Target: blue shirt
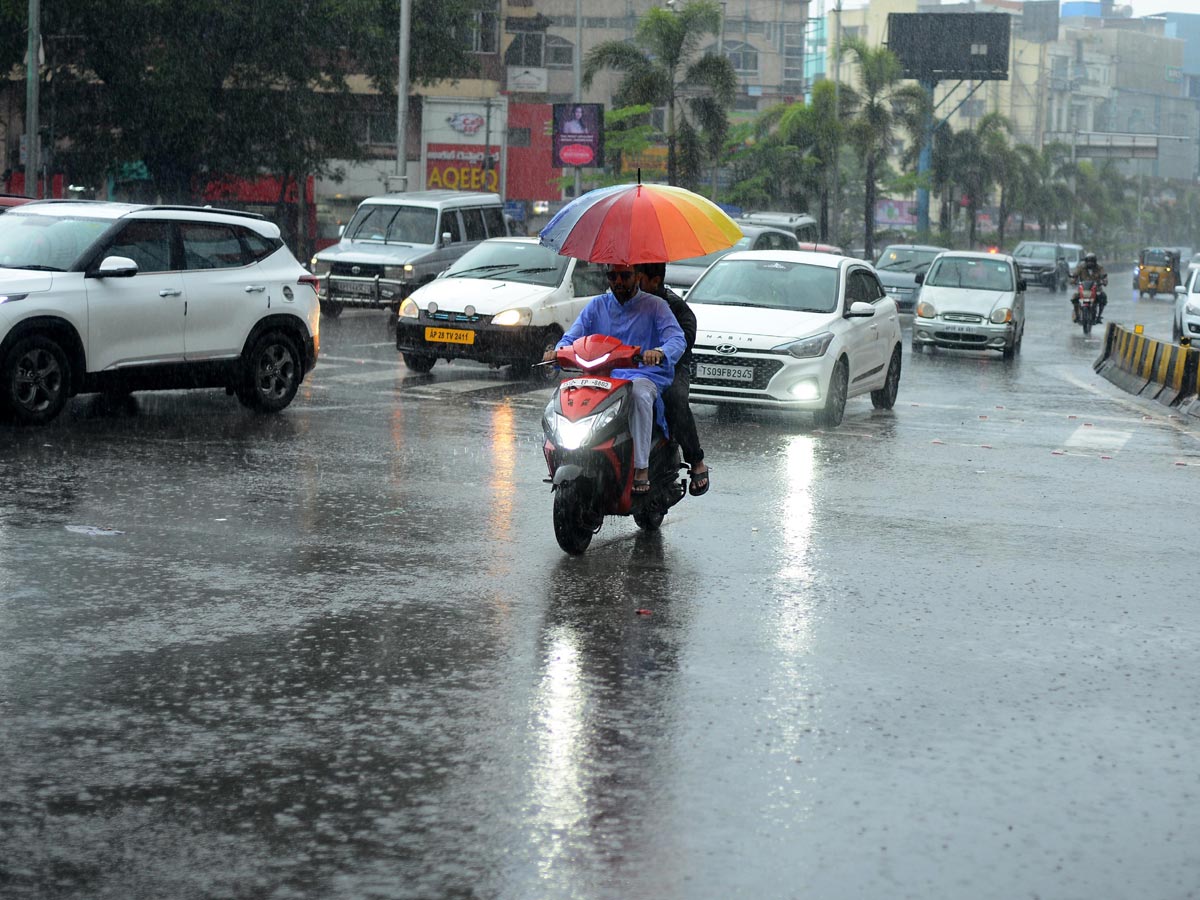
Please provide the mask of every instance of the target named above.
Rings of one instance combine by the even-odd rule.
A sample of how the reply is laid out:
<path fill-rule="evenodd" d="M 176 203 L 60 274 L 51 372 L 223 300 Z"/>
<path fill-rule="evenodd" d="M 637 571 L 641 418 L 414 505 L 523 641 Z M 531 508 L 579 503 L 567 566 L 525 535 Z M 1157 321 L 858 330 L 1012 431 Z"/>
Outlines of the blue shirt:
<path fill-rule="evenodd" d="M 661 394 L 673 382 L 675 365 L 687 349 L 686 337 L 667 303 L 659 297 L 640 290 L 623 306 L 610 291 L 594 297 L 582 311 L 576 321 L 558 343 L 558 348 L 567 347 L 580 337 L 593 334 L 610 335 L 628 345 L 641 347 L 643 351 L 661 348 L 665 358 L 663 364 L 630 369 L 613 369 L 612 377 L 625 379 L 648 378 L 658 387 L 659 397 L 656 406 L 658 425 L 666 432 Z"/>

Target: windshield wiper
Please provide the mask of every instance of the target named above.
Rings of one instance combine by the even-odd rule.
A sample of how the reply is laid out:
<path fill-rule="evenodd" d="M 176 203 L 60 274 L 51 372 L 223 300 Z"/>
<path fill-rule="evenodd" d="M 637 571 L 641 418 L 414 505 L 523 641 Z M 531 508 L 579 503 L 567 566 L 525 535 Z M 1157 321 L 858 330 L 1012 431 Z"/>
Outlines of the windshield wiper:
<path fill-rule="evenodd" d="M 523 268 L 512 274 L 532 274 L 557 271 L 559 267 L 530 267 L 528 268 Z"/>
<path fill-rule="evenodd" d="M 31 264 L 29 265 L 5 266 L 5 268 L 40 271 L 61 272 L 65 271 L 63 268 L 36 264 Z"/>
<path fill-rule="evenodd" d="M 515 267 L 516 263 L 504 263 L 500 264 L 487 264 L 454 271 L 447 272 L 447 277 L 457 277 L 472 272 L 493 271 L 499 269 L 511 269 Z"/>

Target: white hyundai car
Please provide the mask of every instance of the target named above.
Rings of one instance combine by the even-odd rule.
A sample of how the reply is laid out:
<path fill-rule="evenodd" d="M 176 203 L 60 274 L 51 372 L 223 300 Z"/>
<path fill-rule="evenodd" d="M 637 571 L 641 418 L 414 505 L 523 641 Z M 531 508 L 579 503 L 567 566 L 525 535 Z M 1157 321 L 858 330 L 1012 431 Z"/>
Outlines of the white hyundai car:
<path fill-rule="evenodd" d="M 959 251 L 947 251 L 936 257 L 925 274 L 918 278 L 919 289 L 912 328 L 912 350 L 917 353 L 928 347 L 973 350 L 996 350 L 1009 360 L 1020 350 L 1025 326 L 1025 284 L 1014 257 L 1005 254 Z"/>
<path fill-rule="evenodd" d="M 264 412 L 278 412 L 290 403 L 304 377 L 314 367 L 319 349 L 319 310 L 316 278 L 305 270 L 284 245 L 278 227 L 253 214 L 194 207 L 137 205 L 96 201 L 38 201 L 15 207 L 0 217 L 0 411 L 22 424 L 42 424 L 56 417 L 71 395 L 86 393 L 128 394 L 133 391 L 190 388 L 225 388 L 247 406 Z"/>
<path fill-rule="evenodd" d="M 1176 289 L 1176 306 L 1173 317 L 1172 328 L 1172 341 L 1178 343 L 1184 335 L 1194 342 L 1200 341 L 1200 268 L 1193 269 L 1185 285 Z"/>
<path fill-rule="evenodd" d="M 713 264 L 689 291 L 688 300 L 698 319 L 690 397 L 693 402 L 742 405 L 814 412 L 818 424 L 827 428 L 840 424 L 848 397 L 869 393 L 875 408 L 890 409 L 895 405 L 901 373 L 901 328 L 896 302 L 887 296 L 871 265 L 858 259 L 825 253 L 797 251 L 749 251 L 730 253 Z"/>

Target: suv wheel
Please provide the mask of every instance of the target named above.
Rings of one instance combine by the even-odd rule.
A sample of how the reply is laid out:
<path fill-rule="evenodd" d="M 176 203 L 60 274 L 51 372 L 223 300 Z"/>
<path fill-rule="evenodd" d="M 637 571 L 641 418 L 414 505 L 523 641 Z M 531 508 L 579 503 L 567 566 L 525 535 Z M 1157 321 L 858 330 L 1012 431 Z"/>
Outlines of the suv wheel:
<path fill-rule="evenodd" d="M 430 372 L 436 362 L 436 357 L 421 356 L 409 353 L 402 353 L 402 357 L 405 364 L 408 369 L 414 372 L 424 374 Z"/>
<path fill-rule="evenodd" d="M 0 397 L 0 407 L 12 414 L 17 422 L 24 425 L 37 425 L 49 422 L 59 414 L 67 401 L 70 382 L 70 367 L 66 354 L 57 342 L 46 336 L 35 335 L 17 340 L 4 359 L 0 375 L 3 393 Z"/>
<path fill-rule="evenodd" d="M 249 408 L 266 412 L 277 412 L 288 406 L 297 392 L 302 376 L 302 367 L 299 353 L 293 340 L 282 331 L 269 331 L 258 337 L 242 361 L 242 379 L 235 389 L 238 399 Z"/>
<path fill-rule="evenodd" d="M 343 310 L 343 305 L 335 301 L 326 301 L 320 303 L 320 311 L 322 316 L 331 319 L 337 319 L 341 314 Z"/>

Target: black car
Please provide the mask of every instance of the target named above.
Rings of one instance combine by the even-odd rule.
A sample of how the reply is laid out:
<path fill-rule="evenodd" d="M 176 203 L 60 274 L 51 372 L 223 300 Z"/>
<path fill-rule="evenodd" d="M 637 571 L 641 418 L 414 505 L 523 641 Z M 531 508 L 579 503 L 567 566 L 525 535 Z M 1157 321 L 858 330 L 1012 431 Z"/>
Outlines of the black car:
<path fill-rule="evenodd" d="M 1020 276 L 1030 285 L 1038 285 L 1053 291 L 1065 291 L 1070 281 L 1073 268 L 1072 261 L 1079 259 L 1081 249 L 1078 245 L 1064 244 L 1055 242 L 1021 241 L 1013 252 L 1013 256 L 1018 265 Z"/>
<path fill-rule="evenodd" d="M 935 257 L 949 248 L 928 245 L 896 244 L 884 248 L 875 262 L 876 273 L 887 294 L 896 301 L 899 311 L 903 313 L 912 313 L 915 307 L 917 294 L 916 276 L 925 272 Z"/>

